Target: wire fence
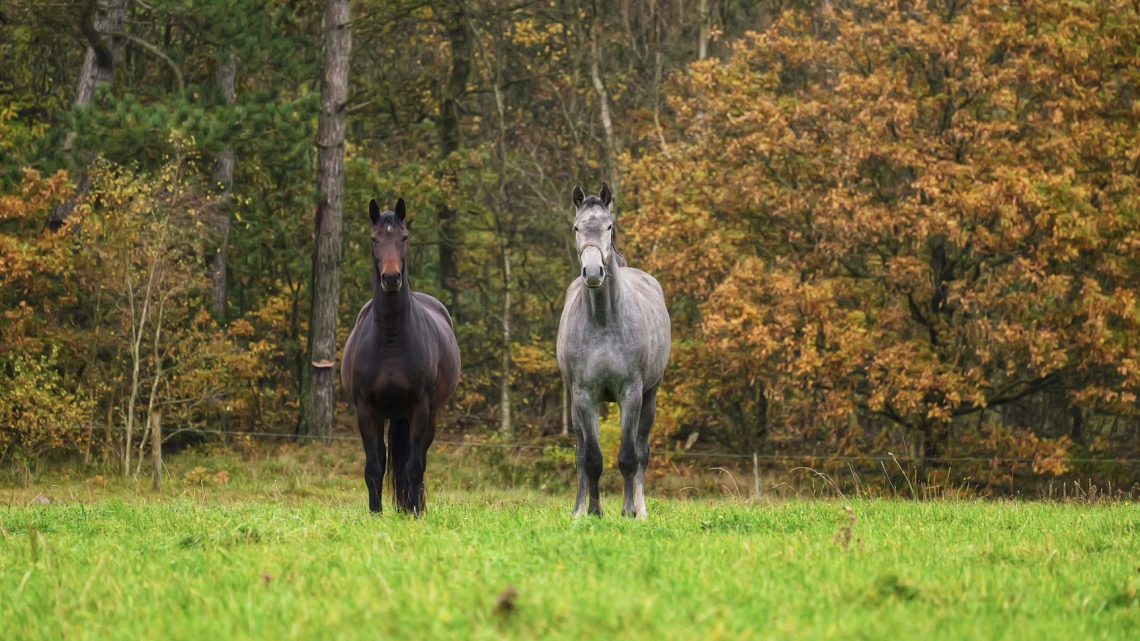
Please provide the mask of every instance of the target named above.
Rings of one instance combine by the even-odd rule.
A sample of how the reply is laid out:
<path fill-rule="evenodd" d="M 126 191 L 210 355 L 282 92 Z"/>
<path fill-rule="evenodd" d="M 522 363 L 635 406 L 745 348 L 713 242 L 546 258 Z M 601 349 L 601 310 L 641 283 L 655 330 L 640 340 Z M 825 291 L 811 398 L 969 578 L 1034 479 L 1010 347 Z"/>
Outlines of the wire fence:
<path fill-rule="evenodd" d="M 734 460 L 771 463 L 812 461 L 858 463 L 919 463 L 919 458 L 906 454 L 895 453 L 855 455 L 809 453 L 771 453 L 695 452 L 684 450 L 669 450 L 664 453 L 671 457 L 701 460 Z M 328 441 L 359 442 L 361 437 L 351 434 L 322 435 L 264 432 L 228 431 L 217 429 L 180 429 L 165 435 L 164 440 L 180 434 L 214 435 L 233 438 L 275 439 L 283 441 Z M 524 451 L 543 451 L 553 448 L 567 448 L 561 443 L 511 443 L 436 438 L 433 444 L 455 447 L 490 448 Z M 950 464 L 963 463 L 1006 464 L 1013 465 L 1038 463 L 1046 459 L 1023 457 L 950 456 L 927 456 L 920 459 L 925 464 Z M 1124 457 L 1065 457 L 1064 462 L 1073 465 L 1140 465 L 1140 458 Z M 122 433 L 122 427 L 111 430 Z"/>

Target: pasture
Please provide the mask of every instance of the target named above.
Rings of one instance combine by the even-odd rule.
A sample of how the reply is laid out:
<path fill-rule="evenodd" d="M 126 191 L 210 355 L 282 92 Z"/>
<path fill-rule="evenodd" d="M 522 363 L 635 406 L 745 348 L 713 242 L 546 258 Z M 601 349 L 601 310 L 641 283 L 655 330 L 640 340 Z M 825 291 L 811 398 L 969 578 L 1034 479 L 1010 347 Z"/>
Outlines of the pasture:
<path fill-rule="evenodd" d="M 232 477 L 176 458 L 163 493 L 103 480 L 52 478 L 30 488 L 0 490 L 0 624 L 5 641 L 44 639 L 813 639 L 1135 639 L 1140 635 L 1140 515 L 1133 504 L 805 499 L 756 503 L 740 497 L 660 498 L 651 482 L 648 521 L 620 519 L 620 475 L 611 467 L 603 478 L 603 518 L 571 519 L 572 485 L 542 491 L 490 487 L 450 474 L 447 456 L 433 460 L 428 513 L 420 521 L 392 512 L 369 516 L 357 461 L 309 447 L 311 462 L 278 458 L 231 467 Z"/>

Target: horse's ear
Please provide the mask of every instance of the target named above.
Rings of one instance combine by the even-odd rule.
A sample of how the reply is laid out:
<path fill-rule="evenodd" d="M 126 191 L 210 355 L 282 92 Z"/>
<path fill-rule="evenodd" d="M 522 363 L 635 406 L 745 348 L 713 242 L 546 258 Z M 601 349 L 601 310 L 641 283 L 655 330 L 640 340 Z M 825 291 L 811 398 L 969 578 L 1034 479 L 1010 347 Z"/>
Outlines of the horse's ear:
<path fill-rule="evenodd" d="M 380 218 L 380 209 L 377 202 L 374 198 L 370 200 L 369 211 L 370 218 L 373 224 L 377 224 Z"/>
<path fill-rule="evenodd" d="M 607 208 L 611 207 L 613 200 L 613 196 L 610 188 L 607 183 L 603 183 L 601 189 L 599 196 Z"/>
<path fill-rule="evenodd" d="M 574 188 L 572 197 L 573 203 L 575 207 L 580 209 L 585 199 L 585 195 L 581 187 L 576 185 Z"/>
<path fill-rule="evenodd" d="M 398 219 L 402 222 L 404 221 L 406 214 L 406 207 L 404 199 L 401 197 L 400 199 L 399 197 L 395 206 L 395 213 Z"/>

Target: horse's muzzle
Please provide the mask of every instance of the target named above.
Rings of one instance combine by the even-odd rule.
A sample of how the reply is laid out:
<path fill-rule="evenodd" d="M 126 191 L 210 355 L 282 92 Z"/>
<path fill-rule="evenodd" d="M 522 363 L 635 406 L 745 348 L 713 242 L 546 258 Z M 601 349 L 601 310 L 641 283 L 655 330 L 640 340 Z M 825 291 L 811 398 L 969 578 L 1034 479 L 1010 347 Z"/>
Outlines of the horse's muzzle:
<path fill-rule="evenodd" d="M 380 279 L 381 288 L 384 293 L 389 295 L 393 295 L 399 292 L 402 286 L 402 275 L 399 271 L 392 273 L 382 273 Z"/>
<path fill-rule="evenodd" d="M 606 276 L 605 269 L 603 265 L 591 265 L 582 268 L 582 276 L 587 287 L 594 288 L 601 287 Z"/>
<path fill-rule="evenodd" d="M 582 267 L 582 277 L 587 287 L 593 288 L 597 288 L 601 286 L 606 276 L 605 263 L 605 258 L 599 246 L 593 245 L 587 245 L 580 251 L 580 260 Z"/>

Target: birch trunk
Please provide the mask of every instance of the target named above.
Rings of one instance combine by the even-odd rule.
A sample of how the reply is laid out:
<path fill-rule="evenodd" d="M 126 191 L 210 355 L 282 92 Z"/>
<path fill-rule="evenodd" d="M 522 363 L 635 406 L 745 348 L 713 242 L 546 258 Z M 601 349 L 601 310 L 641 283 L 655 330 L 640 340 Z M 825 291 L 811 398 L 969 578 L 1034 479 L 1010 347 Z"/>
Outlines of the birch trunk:
<path fill-rule="evenodd" d="M 699 0 L 698 10 L 699 14 L 698 55 L 698 60 L 704 60 L 707 56 L 710 33 L 711 17 L 710 0 Z"/>
<path fill-rule="evenodd" d="M 592 33 L 590 54 L 591 79 L 599 102 L 599 113 L 604 135 L 605 173 L 603 180 L 611 186 L 612 191 L 616 194 L 618 190 L 616 178 L 616 160 L 615 139 L 608 95 L 601 72 L 601 55 L 598 30 L 601 26 L 595 26 Z"/>
<path fill-rule="evenodd" d="M 502 250 L 503 300 L 501 314 L 501 328 L 503 345 L 501 356 L 500 407 L 500 432 L 505 436 L 514 436 L 511 408 L 511 351 L 510 347 L 512 335 L 511 320 L 511 254 L 509 244 L 504 243 Z"/>

